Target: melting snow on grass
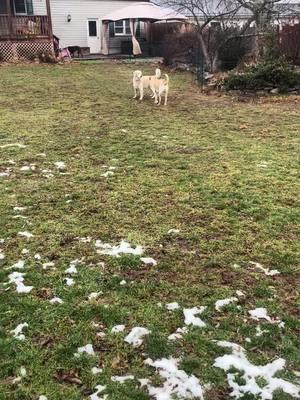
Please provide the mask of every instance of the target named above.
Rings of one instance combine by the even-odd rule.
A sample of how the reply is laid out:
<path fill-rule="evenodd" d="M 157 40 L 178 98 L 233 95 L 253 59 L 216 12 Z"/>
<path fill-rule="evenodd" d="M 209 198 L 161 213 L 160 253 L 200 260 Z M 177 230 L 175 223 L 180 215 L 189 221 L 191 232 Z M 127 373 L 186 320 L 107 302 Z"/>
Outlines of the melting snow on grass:
<path fill-rule="evenodd" d="M 202 400 L 204 399 L 203 394 L 203 390 L 197 377 L 193 375 L 188 375 L 185 371 L 177 369 L 179 360 L 172 358 L 168 359 L 164 358 L 160 360 L 153 361 L 152 359 L 148 358 L 145 362 L 146 365 L 156 368 L 161 378 L 165 380 L 161 387 L 155 387 L 146 382 L 142 385 L 147 388 L 149 395 L 158 400 L 172 400 L 176 396 L 181 399 L 187 399 L 198 398 Z"/>
<path fill-rule="evenodd" d="M 125 325 L 117 325 L 115 326 L 111 329 L 111 333 L 119 333 L 124 331 L 125 329 Z"/>
<path fill-rule="evenodd" d="M 167 310 L 172 311 L 179 309 L 180 309 L 180 307 L 178 303 L 177 302 L 174 302 L 166 304 L 166 306 Z"/>
<path fill-rule="evenodd" d="M 157 261 L 152 258 L 148 257 L 142 257 L 141 260 L 144 264 L 149 264 L 155 266 L 157 265 Z"/>
<path fill-rule="evenodd" d="M 265 273 L 265 275 L 270 276 L 272 276 L 280 274 L 281 273 L 277 270 L 271 270 L 268 268 L 264 268 L 260 263 L 254 262 L 250 261 L 252 262 L 248 262 L 252 265 L 257 269 Z"/>
<path fill-rule="evenodd" d="M 1 149 L 13 147 L 21 148 L 25 148 L 26 146 L 27 145 L 16 143 L 10 143 L 12 144 L 8 144 L 2 145 L 0 147 Z"/>
<path fill-rule="evenodd" d="M 215 305 L 215 309 L 218 311 L 221 311 L 222 308 L 234 302 L 236 302 L 239 300 L 235 297 L 230 297 L 232 298 L 228 298 L 216 301 Z"/>
<path fill-rule="evenodd" d="M 76 357 L 80 357 L 81 354 L 87 354 L 92 356 L 96 354 L 95 353 L 92 344 L 88 344 L 82 347 L 79 347 L 76 353 L 74 353 L 75 358 Z"/>
<path fill-rule="evenodd" d="M 252 319 L 257 320 L 264 319 L 268 321 L 269 323 L 274 324 L 278 324 L 278 326 L 283 327 L 284 327 L 284 322 L 278 319 L 272 319 L 268 314 L 266 309 L 264 308 L 257 308 L 253 310 L 248 311 Z"/>
<path fill-rule="evenodd" d="M 103 397 L 99 397 L 98 395 L 103 392 L 106 388 L 106 386 L 101 385 L 97 385 L 95 388 L 96 392 L 90 396 L 90 399 L 93 400 L 106 400 L 108 397 L 108 395 L 104 395 Z"/>
<path fill-rule="evenodd" d="M 60 171 L 62 171 L 66 169 L 66 165 L 65 162 L 59 161 L 58 162 L 54 162 L 55 167 Z"/>
<path fill-rule="evenodd" d="M 123 384 L 125 382 L 129 380 L 134 380 L 134 376 L 132 375 L 128 375 L 126 376 L 113 376 L 111 377 L 111 381 L 116 382 Z"/>
<path fill-rule="evenodd" d="M 166 233 L 170 234 L 174 233 L 175 234 L 179 233 L 181 231 L 178 229 L 171 229 Z"/>
<path fill-rule="evenodd" d="M 124 254 L 141 255 L 143 254 L 143 248 L 140 246 L 136 246 L 135 248 L 131 247 L 130 243 L 126 242 L 127 241 L 122 240 L 119 245 L 114 246 L 107 243 L 103 243 L 101 240 L 97 240 L 95 244 L 95 246 L 100 250 L 97 250 L 97 253 L 105 255 L 115 256 L 116 257 L 120 257 L 120 254 Z"/>
<path fill-rule="evenodd" d="M 186 325 L 191 325 L 196 326 L 202 328 L 206 326 L 205 322 L 203 321 L 198 317 L 196 317 L 196 315 L 201 314 L 205 311 L 206 307 L 202 306 L 200 308 L 196 307 L 191 308 L 189 309 L 185 309 L 183 310 L 185 321 L 184 321 Z"/>
<path fill-rule="evenodd" d="M 24 237 L 28 239 L 33 237 L 34 235 L 31 233 L 27 231 L 22 231 L 17 233 L 19 234 L 17 235 Z"/>
<path fill-rule="evenodd" d="M 91 370 L 92 374 L 95 375 L 99 374 L 103 372 L 103 369 L 97 367 L 93 367 Z"/>
<path fill-rule="evenodd" d="M 17 271 L 15 271 L 8 276 L 9 280 L 9 283 L 13 283 L 16 285 L 16 289 L 18 293 L 29 293 L 33 288 L 33 286 L 27 286 L 23 283 L 24 281 L 24 279 L 25 273 L 15 272 Z"/>
<path fill-rule="evenodd" d="M 9 268 L 10 269 L 24 269 L 25 263 L 25 261 L 21 260 L 18 261 Z"/>
<path fill-rule="evenodd" d="M 125 337 L 124 341 L 128 343 L 133 345 L 135 347 L 139 347 L 143 342 L 143 337 L 151 333 L 152 332 L 147 329 L 142 327 L 134 327 L 129 334 Z"/>
<path fill-rule="evenodd" d="M 187 327 L 182 327 L 184 328 L 177 328 L 176 332 L 168 336 L 168 340 L 174 341 L 172 340 L 182 339 L 183 335 L 184 334 L 188 332 L 188 331 Z"/>
<path fill-rule="evenodd" d="M 64 279 L 64 280 L 67 286 L 72 286 L 76 283 L 75 282 L 73 278 L 67 278 L 69 277 L 65 278 Z"/>
<path fill-rule="evenodd" d="M 25 322 L 20 324 L 13 330 L 11 330 L 11 334 L 17 339 L 22 341 L 25 340 L 25 335 L 23 333 L 23 329 L 28 327 L 28 323 Z"/>
<path fill-rule="evenodd" d="M 48 301 L 52 304 L 63 304 L 63 300 L 58 297 L 55 297 L 51 299 Z"/>
<path fill-rule="evenodd" d="M 297 398 L 300 396 L 300 388 L 289 382 L 279 378 L 273 377 L 277 372 L 283 370 L 285 366 L 285 360 L 280 358 L 264 366 L 258 366 L 254 365 L 247 359 L 245 350 L 240 346 L 234 343 L 222 341 L 216 343 L 221 347 L 232 349 L 232 354 L 219 357 L 215 360 L 214 366 L 223 369 L 224 371 L 228 371 L 234 368 L 240 372 L 236 373 L 227 373 L 227 379 L 228 383 L 232 390 L 231 397 L 239 398 L 243 397 L 247 392 L 257 396 L 262 400 L 272 400 L 274 391 L 281 389 L 286 393 Z M 256 380 L 260 379 L 260 384 L 259 386 Z M 262 378 L 265 382 L 262 386 Z M 238 383 L 242 379 L 243 383 Z"/>

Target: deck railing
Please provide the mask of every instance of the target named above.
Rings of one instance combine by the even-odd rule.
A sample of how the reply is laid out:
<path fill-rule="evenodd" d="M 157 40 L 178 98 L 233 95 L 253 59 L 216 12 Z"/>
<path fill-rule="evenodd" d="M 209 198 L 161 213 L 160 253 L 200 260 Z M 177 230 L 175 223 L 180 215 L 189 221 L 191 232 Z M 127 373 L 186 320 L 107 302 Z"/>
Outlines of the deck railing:
<path fill-rule="evenodd" d="M 49 38 L 51 33 L 50 22 L 48 16 L 18 16 L 0 15 L 0 39 L 10 39 Z"/>

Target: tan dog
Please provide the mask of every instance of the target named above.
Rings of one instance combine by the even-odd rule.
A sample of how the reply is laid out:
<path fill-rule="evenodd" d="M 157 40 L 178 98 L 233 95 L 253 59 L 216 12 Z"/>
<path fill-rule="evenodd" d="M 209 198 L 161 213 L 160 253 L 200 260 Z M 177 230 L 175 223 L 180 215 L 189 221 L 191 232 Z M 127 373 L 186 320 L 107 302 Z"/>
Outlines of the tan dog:
<path fill-rule="evenodd" d="M 155 104 L 161 105 L 162 94 L 165 94 L 165 99 L 164 103 L 165 107 L 167 105 L 169 88 L 169 77 L 166 73 L 165 75 L 165 79 L 161 79 L 155 78 L 151 79 L 150 86 L 151 89 L 154 94 L 155 102 Z"/>
<path fill-rule="evenodd" d="M 138 70 L 134 71 L 133 74 L 133 79 L 134 97 L 132 98 L 136 98 L 139 90 L 140 96 L 140 100 L 143 100 L 144 94 L 144 90 L 150 88 L 152 91 L 152 98 L 156 97 L 154 92 L 151 88 L 151 84 L 153 79 L 159 79 L 161 76 L 161 71 L 158 67 L 155 72 L 155 75 L 151 76 L 143 76 L 142 71 Z"/>

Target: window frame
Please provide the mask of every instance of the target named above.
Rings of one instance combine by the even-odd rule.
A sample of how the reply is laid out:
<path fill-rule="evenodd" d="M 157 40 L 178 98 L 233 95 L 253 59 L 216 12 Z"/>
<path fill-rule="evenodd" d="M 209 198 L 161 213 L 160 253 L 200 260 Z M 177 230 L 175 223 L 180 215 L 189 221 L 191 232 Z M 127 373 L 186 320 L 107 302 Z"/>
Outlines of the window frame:
<path fill-rule="evenodd" d="M 28 1 L 24 0 L 23 1 L 25 8 L 25 13 L 20 13 L 18 12 L 17 14 L 15 0 L 13 0 L 13 3 L 14 15 L 19 16 L 17 15 L 26 16 L 28 15 L 27 2 Z"/>
<path fill-rule="evenodd" d="M 130 23 L 128 19 L 124 19 L 124 20 L 115 21 L 114 24 L 114 35 L 117 36 L 129 36 L 131 35 L 130 28 Z M 122 22 L 122 33 L 116 31 L 116 27 L 118 29 L 121 29 L 121 26 L 116 26 L 117 23 L 119 23 Z M 127 30 L 128 27 L 128 32 Z M 127 24 L 128 22 L 128 26 Z"/>

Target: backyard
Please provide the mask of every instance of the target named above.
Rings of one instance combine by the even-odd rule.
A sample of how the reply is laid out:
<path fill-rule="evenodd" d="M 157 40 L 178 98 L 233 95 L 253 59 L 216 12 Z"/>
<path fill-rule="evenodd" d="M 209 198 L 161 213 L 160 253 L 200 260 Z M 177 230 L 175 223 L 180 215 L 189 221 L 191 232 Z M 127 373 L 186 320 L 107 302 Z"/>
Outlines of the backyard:
<path fill-rule="evenodd" d="M 171 86 L 168 106 L 157 107 L 147 95 L 142 103 L 132 99 L 132 71 L 141 68 L 146 72 L 154 71 L 153 66 L 96 62 L 57 66 L 26 65 L 0 67 L 0 400 L 77 400 L 82 399 L 143 400 L 194 399 L 217 400 L 233 398 L 286 400 L 299 397 L 300 363 L 299 332 L 299 175 L 299 97 L 273 97 L 251 100 L 201 94 L 190 74 L 170 72 Z"/>

